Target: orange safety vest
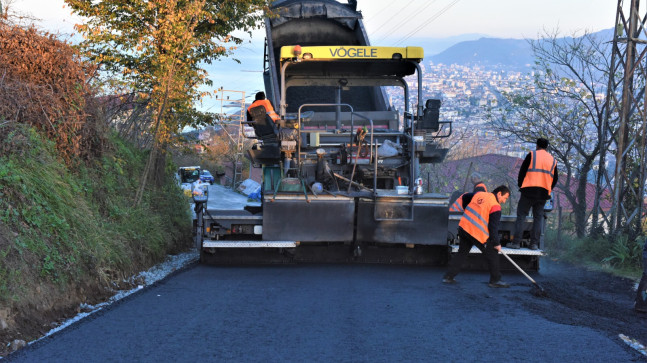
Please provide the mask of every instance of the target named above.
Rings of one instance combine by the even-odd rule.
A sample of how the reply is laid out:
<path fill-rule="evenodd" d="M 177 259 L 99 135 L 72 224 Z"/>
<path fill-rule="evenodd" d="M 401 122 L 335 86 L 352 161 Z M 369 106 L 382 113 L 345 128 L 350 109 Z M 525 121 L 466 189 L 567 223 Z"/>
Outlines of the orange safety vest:
<path fill-rule="evenodd" d="M 449 211 L 452 212 L 458 212 L 463 213 L 464 211 L 462 204 L 462 198 L 464 194 L 460 196 L 459 196 L 454 203 L 450 206 Z"/>
<path fill-rule="evenodd" d="M 479 188 L 479 187 L 484 189 L 485 193 L 486 192 L 488 191 L 486 185 L 483 183 L 479 183 L 475 185 L 474 189 Z"/>
<path fill-rule="evenodd" d="M 280 118 L 280 117 L 274 110 L 269 100 L 265 99 L 263 100 L 255 100 L 248 108 L 247 110 L 248 112 L 251 108 L 256 107 L 262 105 L 266 110 L 267 114 L 271 117 L 274 122 L 277 122 Z"/>
<path fill-rule="evenodd" d="M 501 208 L 494 194 L 486 192 L 477 192 L 473 197 L 470 203 L 465 209 L 463 216 L 459 222 L 459 226 L 466 232 L 481 243 L 485 244 L 489 237 L 489 230 L 488 226 L 489 222 L 489 216 L 491 212 L 501 211 Z"/>
<path fill-rule="evenodd" d="M 542 149 L 531 152 L 531 161 L 523 181 L 521 188 L 530 187 L 539 187 L 547 189 L 549 196 L 552 190 L 552 185 L 554 177 L 554 172 L 556 165 L 556 160 L 546 151 Z"/>
<path fill-rule="evenodd" d="M 463 213 L 464 211 L 462 204 L 462 197 L 467 193 L 464 193 L 456 199 L 456 201 L 450 206 L 449 211 L 450 212 L 458 212 Z M 481 188 L 483 189 L 483 191 L 487 192 L 487 188 L 485 184 L 483 183 L 479 183 L 475 185 L 474 189 Z"/>

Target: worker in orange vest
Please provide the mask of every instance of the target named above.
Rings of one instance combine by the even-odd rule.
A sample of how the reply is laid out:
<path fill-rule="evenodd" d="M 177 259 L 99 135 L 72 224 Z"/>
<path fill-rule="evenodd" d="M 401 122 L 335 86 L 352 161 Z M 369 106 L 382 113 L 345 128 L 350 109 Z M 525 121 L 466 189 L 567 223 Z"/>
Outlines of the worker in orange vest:
<path fill-rule="evenodd" d="M 256 93 L 255 97 L 255 101 L 247 108 L 247 120 L 250 121 L 253 119 L 249 111 L 251 109 L 258 106 L 264 106 L 266 112 L 276 124 L 280 118 L 280 117 L 275 111 L 269 100 L 266 99 L 265 93 L 261 91 Z"/>
<path fill-rule="evenodd" d="M 491 193 L 485 192 L 470 193 L 463 196 L 464 213 L 459 223 L 458 234 L 460 240 L 458 252 L 450 261 L 448 270 L 441 281 L 448 284 L 456 283 L 454 278 L 459 272 L 472 247 L 476 246 L 487 260 L 490 274 L 489 286 L 495 288 L 506 288 L 510 285 L 501 280 L 498 253 L 501 249 L 498 230 L 501 216 L 501 204 L 505 204 L 510 194 L 510 189 L 502 184 Z"/>
<path fill-rule="evenodd" d="M 526 157 L 520 168 L 518 176 L 518 183 L 521 193 L 517 208 L 517 216 L 512 243 L 508 243 L 506 247 L 518 249 L 521 245 L 521 241 L 523 234 L 523 223 L 528 215 L 531 208 L 533 215 L 533 223 L 530 238 L 530 242 L 529 249 L 534 250 L 539 249 L 539 242 L 541 237 L 542 225 L 544 217 L 544 208 L 547 200 L 551 199 L 551 193 L 558 180 L 558 171 L 555 158 L 546 150 L 549 144 L 548 140 L 544 138 L 538 138 L 536 144 L 536 150 L 529 153 Z"/>
<path fill-rule="evenodd" d="M 487 187 L 482 181 L 480 174 L 476 173 L 472 173 L 471 180 L 474 186 L 472 193 L 477 193 L 475 192 L 482 191 L 487 192 Z M 458 197 L 450 206 L 449 211 L 451 213 L 463 213 L 464 210 L 462 204 L 462 196 L 469 193 L 464 193 Z"/>

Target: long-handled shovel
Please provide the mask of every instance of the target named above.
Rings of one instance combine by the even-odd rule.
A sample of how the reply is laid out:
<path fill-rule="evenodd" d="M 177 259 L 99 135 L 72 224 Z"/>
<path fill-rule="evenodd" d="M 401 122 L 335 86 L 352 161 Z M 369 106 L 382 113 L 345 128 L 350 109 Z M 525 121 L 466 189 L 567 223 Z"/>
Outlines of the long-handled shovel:
<path fill-rule="evenodd" d="M 548 297 L 548 295 L 546 291 L 533 279 L 519 266 L 502 250 L 500 252 L 504 255 L 507 260 L 511 263 L 527 278 L 533 283 L 535 288 L 531 290 L 531 293 L 536 296 L 541 297 Z"/>
<path fill-rule="evenodd" d="M 356 168 L 360 154 L 363 142 L 364 139 L 367 133 L 367 131 L 363 128 L 359 128 L 356 135 L 357 135 L 357 141 L 358 147 L 355 162 L 353 166 L 353 167 L 347 192 L 349 194 L 353 183 L 353 179 Z"/>

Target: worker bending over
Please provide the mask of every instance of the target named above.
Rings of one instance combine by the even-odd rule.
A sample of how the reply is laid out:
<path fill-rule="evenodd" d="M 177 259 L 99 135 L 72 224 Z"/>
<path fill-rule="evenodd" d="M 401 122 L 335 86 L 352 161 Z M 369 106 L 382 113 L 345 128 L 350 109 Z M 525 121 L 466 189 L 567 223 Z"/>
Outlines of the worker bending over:
<path fill-rule="evenodd" d="M 495 288 L 506 288 L 510 285 L 501 280 L 498 253 L 501 249 L 499 238 L 499 226 L 501 215 L 501 204 L 505 204 L 510 194 L 510 189 L 502 184 L 491 193 L 481 192 L 465 194 L 462 199 L 463 203 L 464 213 L 459 223 L 458 233 L 459 239 L 459 251 L 450 261 L 448 270 L 442 279 L 443 283 L 456 283 L 454 278 L 459 272 L 472 247 L 476 246 L 487 260 L 490 274 L 489 286 Z"/>
<path fill-rule="evenodd" d="M 530 238 L 530 249 L 534 250 L 538 249 L 544 216 L 544 209 L 546 201 L 550 199 L 550 195 L 558 180 L 558 172 L 555 158 L 546 150 L 549 144 L 548 140 L 544 138 L 538 138 L 536 144 L 536 150 L 528 154 L 525 159 L 520 168 L 518 176 L 518 183 L 521 193 L 517 208 L 517 216 L 512 243 L 508 243 L 506 247 L 517 249 L 521 247 L 521 240 L 523 236 L 523 224 L 532 207 L 533 223 Z"/>
<path fill-rule="evenodd" d="M 471 181 L 474 186 L 472 193 L 475 193 L 479 191 L 487 192 L 487 187 L 482 181 L 481 176 L 477 173 L 473 173 L 471 176 Z M 458 197 L 451 205 L 449 209 L 449 212 L 459 213 L 463 213 L 464 210 L 462 204 L 462 199 L 464 195 L 469 193 L 464 193 Z"/>

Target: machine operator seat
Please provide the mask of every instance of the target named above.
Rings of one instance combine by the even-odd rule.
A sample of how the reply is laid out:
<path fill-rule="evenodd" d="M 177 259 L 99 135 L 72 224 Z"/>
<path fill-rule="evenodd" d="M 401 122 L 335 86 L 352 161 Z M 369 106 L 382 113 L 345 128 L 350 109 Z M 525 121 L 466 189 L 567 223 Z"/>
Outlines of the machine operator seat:
<path fill-rule="evenodd" d="M 264 143 L 273 142 L 277 142 L 277 138 L 278 130 L 276 125 L 272 119 L 268 114 L 264 106 L 260 105 L 249 109 L 249 113 L 252 118 L 251 124 L 254 129 L 256 136 L 260 139 L 264 141 Z"/>

